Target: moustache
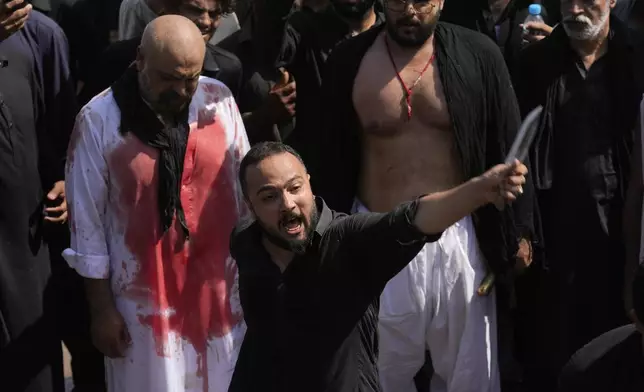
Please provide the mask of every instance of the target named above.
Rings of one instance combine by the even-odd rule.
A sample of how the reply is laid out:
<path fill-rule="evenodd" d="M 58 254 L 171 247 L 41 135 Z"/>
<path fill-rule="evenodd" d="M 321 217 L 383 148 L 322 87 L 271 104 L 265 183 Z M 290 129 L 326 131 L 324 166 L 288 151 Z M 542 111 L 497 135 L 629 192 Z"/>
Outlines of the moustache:
<path fill-rule="evenodd" d="M 587 16 L 583 15 L 577 15 L 575 16 L 567 16 L 563 18 L 563 22 L 566 23 L 572 22 L 577 23 L 582 23 L 587 25 L 591 25 L 592 21 Z"/>
<path fill-rule="evenodd" d="M 295 222 L 298 223 L 302 223 L 304 222 L 303 215 L 301 214 L 296 213 L 292 212 L 283 213 L 279 220 L 279 223 L 280 227 L 286 227 L 287 224 Z"/>
<path fill-rule="evenodd" d="M 396 26 L 399 27 L 418 27 L 422 24 L 418 21 L 414 20 L 414 16 L 406 18 L 402 19 L 401 19 L 396 22 Z"/>
<path fill-rule="evenodd" d="M 186 101 L 186 97 L 183 96 L 172 90 L 169 91 L 166 91 L 160 94 L 158 99 L 159 103 L 164 104 L 169 104 Z"/>

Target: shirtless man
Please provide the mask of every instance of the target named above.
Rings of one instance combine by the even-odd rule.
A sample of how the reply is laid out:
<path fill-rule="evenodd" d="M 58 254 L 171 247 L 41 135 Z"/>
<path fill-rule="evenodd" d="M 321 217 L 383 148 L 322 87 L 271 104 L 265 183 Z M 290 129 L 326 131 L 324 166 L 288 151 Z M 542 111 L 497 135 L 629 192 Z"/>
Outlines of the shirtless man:
<path fill-rule="evenodd" d="M 332 123 L 325 123 L 318 151 L 322 152 L 311 164 L 317 193 L 333 208 L 343 211 L 388 211 L 396 205 L 426 192 L 437 192 L 454 187 L 504 159 L 519 126 L 520 116 L 503 57 L 493 42 L 478 34 L 457 26 L 438 23 L 443 0 L 411 1 L 385 0 L 386 26 L 369 31 L 341 45 L 333 52 L 323 84 L 324 109 Z M 414 392 L 413 378 L 424 362 L 426 349 L 430 351 L 435 374 L 432 378 L 432 391 L 467 392 L 498 392 L 501 385 L 497 363 L 497 314 L 495 292 L 481 282 L 492 271 L 498 282 L 505 282 L 514 265 L 525 265 L 530 261 L 531 206 L 532 200 L 528 196 L 511 209 L 501 211 L 485 206 L 449 228 L 438 242 L 426 245 L 412 262 L 389 282 L 381 298 L 380 317 L 380 377 L 384 392 Z"/>

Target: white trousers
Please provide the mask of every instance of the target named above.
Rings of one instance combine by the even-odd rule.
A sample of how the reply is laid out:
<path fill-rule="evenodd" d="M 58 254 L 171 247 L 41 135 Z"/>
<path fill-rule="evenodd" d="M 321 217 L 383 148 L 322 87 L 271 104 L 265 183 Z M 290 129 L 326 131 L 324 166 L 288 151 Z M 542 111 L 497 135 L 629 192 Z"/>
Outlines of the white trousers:
<path fill-rule="evenodd" d="M 493 291 L 488 297 L 477 296 L 476 290 L 486 274 L 485 262 L 479 248 L 471 218 L 466 217 L 445 231 L 439 241 L 427 244 L 405 268 L 388 283 L 381 296 L 379 319 L 380 352 L 378 365 L 383 392 L 417 392 L 413 379 L 425 362 L 425 351 L 429 350 L 435 372 L 431 381 L 430 392 L 500 392 L 500 381 L 497 359 L 497 328 L 495 296 Z M 356 201 L 353 212 L 367 212 L 366 208 Z"/>

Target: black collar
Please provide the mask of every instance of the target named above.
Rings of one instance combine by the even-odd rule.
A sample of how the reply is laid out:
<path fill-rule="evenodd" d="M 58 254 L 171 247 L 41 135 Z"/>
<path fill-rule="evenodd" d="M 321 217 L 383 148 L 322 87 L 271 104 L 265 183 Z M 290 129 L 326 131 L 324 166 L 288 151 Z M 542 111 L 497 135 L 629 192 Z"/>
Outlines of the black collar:
<path fill-rule="evenodd" d="M 315 197 L 315 201 L 317 210 L 318 210 L 319 218 L 315 231 L 321 237 L 330 225 L 333 220 L 333 214 L 330 208 L 329 208 L 321 197 Z"/>
<path fill-rule="evenodd" d="M 216 60 L 215 53 L 217 49 L 211 44 L 207 43 L 202 71 L 206 71 L 212 74 L 215 74 L 220 71 L 220 67 Z"/>

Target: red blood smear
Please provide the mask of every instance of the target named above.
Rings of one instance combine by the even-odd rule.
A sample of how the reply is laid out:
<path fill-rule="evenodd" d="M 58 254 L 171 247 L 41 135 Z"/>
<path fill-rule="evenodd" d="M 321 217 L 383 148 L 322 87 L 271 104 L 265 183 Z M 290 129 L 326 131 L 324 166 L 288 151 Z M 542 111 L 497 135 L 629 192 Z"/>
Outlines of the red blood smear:
<path fill-rule="evenodd" d="M 151 327 L 156 341 L 158 354 L 163 356 L 163 348 L 172 330 L 192 345 L 198 354 L 198 371 L 204 382 L 204 391 L 208 390 L 207 348 L 209 339 L 224 336 L 242 320 L 242 313 L 233 313 L 230 306 L 231 289 L 236 272 L 236 264 L 226 265 L 229 254 L 229 236 L 238 218 L 234 187 L 235 176 L 225 132 L 220 121 L 200 122 L 199 129 L 191 131 L 184 163 L 181 198 L 191 236 L 189 240 L 185 239 L 176 222 L 164 235 L 161 229 L 157 206 L 157 164 L 158 152 L 131 137 L 110 156 L 116 180 L 121 188 L 120 199 L 127 222 L 125 236 L 126 245 L 139 262 L 139 270 L 128 291 L 133 295 L 146 293 L 150 305 L 154 306 L 155 314 L 139 315 L 140 322 Z"/>

